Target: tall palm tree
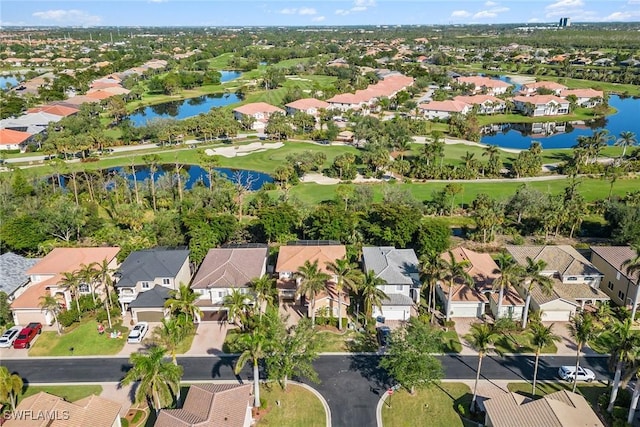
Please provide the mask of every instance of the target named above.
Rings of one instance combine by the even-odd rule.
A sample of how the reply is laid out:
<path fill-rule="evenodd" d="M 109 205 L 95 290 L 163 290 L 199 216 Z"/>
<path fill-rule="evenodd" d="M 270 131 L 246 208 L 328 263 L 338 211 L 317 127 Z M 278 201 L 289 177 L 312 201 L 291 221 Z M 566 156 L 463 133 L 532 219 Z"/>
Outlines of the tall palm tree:
<path fill-rule="evenodd" d="M 52 314 L 57 327 L 57 331 L 58 335 L 61 335 L 61 331 L 60 324 L 58 320 L 58 315 L 61 311 L 60 306 L 57 300 L 53 296 L 49 294 L 50 295 L 44 295 L 39 298 L 39 305 L 42 311 L 47 312 Z"/>
<path fill-rule="evenodd" d="M 277 291 L 275 287 L 275 280 L 270 275 L 266 274 L 258 278 L 253 278 L 249 285 L 255 295 L 257 305 L 261 316 L 265 309 L 263 306 L 266 302 L 267 306 L 273 305 L 277 297 Z"/>
<path fill-rule="evenodd" d="M 195 304 L 198 297 L 188 285 L 180 283 L 179 288 L 170 292 L 170 298 L 165 303 L 165 307 L 170 308 L 172 312 L 180 313 L 185 315 L 185 321 L 188 322 L 192 318 L 198 323 L 202 312 L 202 310 Z"/>
<path fill-rule="evenodd" d="M 502 252 L 495 258 L 500 270 L 495 273 L 500 273 L 499 277 L 493 282 L 494 289 L 498 289 L 499 293 L 497 307 L 496 319 L 500 319 L 501 315 L 504 292 L 510 288 L 515 286 L 522 278 L 524 274 L 524 270 L 507 252 Z"/>
<path fill-rule="evenodd" d="M 95 282 L 97 279 L 97 271 L 95 268 L 94 263 L 88 264 L 90 265 L 80 264 L 79 268 L 76 273 L 81 283 L 87 285 L 91 293 L 94 304 L 96 303 L 95 293 L 94 290 Z"/>
<path fill-rule="evenodd" d="M 154 343 L 158 346 L 166 349 L 171 356 L 173 364 L 177 366 L 177 359 L 176 355 L 178 347 L 188 334 L 188 328 L 186 328 L 182 325 L 174 318 L 169 319 L 163 319 L 160 325 L 155 328 L 154 327 L 152 339 Z"/>
<path fill-rule="evenodd" d="M 312 263 L 308 260 L 298 269 L 297 274 L 301 280 L 297 291 L 298 295 L 303 295 L 310 298 L 310 304 L 312 323 L 315 328 L 315 318 L 316 314 L 315 309 L 316 296 L 326 288 L 326 282 L 331 278 L 328 274 L 323 272 L 319 269 L 317 260 Z"/>
<path fill-rule="evenodd" d="M 153 407 L 157 415 L 159 410 L 172 404 L 175 396 L 179 400 L 179 395 L 180 381 L 183 374 L 183 367 L 164 360 L 166 355 L 167 350 L 161 347 L 154 346 L 149 349 L 148 353 L 133 353 L 130 357 L 130 362 L 133 366 L 126 374 L 121 382 L 121 386 L 127 386 L 132 383 L 138 381 L 140 382 L 136 390 L 135 397 L 135 402 L 140 403 L 146 399 L 149 404 Z"/>
<path fill-rule="evenodd" d="M 436 289 L 439 282 L 443 282 L 446 278 L 446 274 L 444 266 L 444 260 L 434 251 L 422 256 L 420 261 L 421 267 L 421 273 L 423 281 L 422 288 L 422 292 L 428 291 L 428 309 L 430 313 L 430 321 L 433 325 L 435 321 L 436 295 Z"/>
<path fill-rule="evenodd" d="M 635 274 L 640 273 L 640 243 L 637 243 L 631 246 L 635 252 L 635 256 L 623 262 L 622 266 L 626 268 L 626 272 L 629 277 L 633 277 Z M 631 315 L 631 317 L 635 322 L 636 310 L 636 305 L 634 305 Z"/>
<path fill-rule="evenodd" d="M 618 394 L 623 367 L 634 360 L 635 350 L 640 345 L 640 341 L 632 328 L 633 323 L 631 319 L 627 318 L 624 322 L 616 321 L 609 329 L 612 334 L 612 338 L 613 345 L 610 351 L 609 363 L 611 367 L 615 366 L 614 380 L 609 403 L 607 410 L 610 414 L 613 410 L 617 394 Z"/>
<path fill-rule="evenodd" d="M 251 333 L 241 335 L 238 341 L 243 351 L 237 360 L 234 372 L 237 376 L 244 367 L 248 360 L 252 360 L 253 364 L 254 398 L 254 407 L 259 408 L 260 406 L 259 379 L 259 360 L 265 358 L 268 341 L 265 335 L 260 328 L 256 328 Z"/>
<path fill-rule="evenodd" d="M 109 307 L 113 307 L 112 299 L 111 294 L 113 290 L 113 282 L 112 273 L 115 271 L 109 267 L 109 260 L 103 259 L 101 263 L 94 263 L 94 267 L 96 268 L 97 272 L 97 279 L 104 288 L 105 293 L 107 294 L 107 298 Z"/>
<path fill-rule="evenodd" d="M 8 402 L 11 406 L 13 411 L 16 412 L 17 401 L 18 395 L 22 393 L 23 386 L 24 386 L 22 378 L 18 374 L 12 373 L 4 366 L 0 366 L 0 402 Z"/>
<path fill-rule="evenodd" d="M 241 292 L 237 289 L 233 289 L 230 294 L 226 295 L 223 300 L 223 304 L 227 309 L 227 314 L 230 321 L 245 330 L 247 315 L 251 308 L 247 295 Z"/>
<path fill-rule="evenodd" d="M 61 281 L 62 286 L 71 293 L 73 299 L 75 300 L 77 309 L 80 317 L 81 317 L 81 312 L 79 304 L 79 292 L 80 280 L 76 272 L 64 272 Z"/>
<path fill-rule="evenodd" d="M 527 327 L 528 315 L 531 299 L 531 293 L 535 286 L 539 286 L 543 293 L 548 295 L 552 293 L 553 289 L 553 286 L 551 278 L 542 274 L 547 264 L 544 260 L 533 261 L 530 257 L 526 257 L 527 264 L 524 271 L 525 287 L 526 295 L 525 306 L 522 321 L 522 327 L 523 329 Z"/>
<path fill-rule="evenodd" d="M 639 398 L 640 398 L 640 367 L 634 367 L 635 371 L 636 381 L 633 392 L 629 411 L 627 421 L 627 425 L 632 425 L 636 410 Z M 635 357 L 636 359 L 640 359 L 640 348 L 636 348 Z"/>
<path fill-rule="evenodd" d="M 561 337 L 553 333 L 553 323 L 549 326 L 545 326 L 540 323 L 532 323 L 530 328 L 532 335 L 531 341 L 535 348 L 535 359 L 533 380 L 532 389 L 532 395 L 535 397 L 537 377 L 539 362 L 539 357 L 543 347 L 547 346 L 553 343 L 561 340 Z"/>
<path fill-rule="evenodd" d="M 638 141 L 634 132 L 628 131 L 624 131 L 620 133 L 619 137 L 614 144 L 614 145 L 623 147 L 623 151 L 620 157 L 620 159 L 624 158 L 626 154 L 627 147 L 637 145 Z"/>
<path fill-rule="evenodd" d="M 335 286 L 338 302 L 338 329 L 342 331 L 342 294 L 345 288 L 349 291 L 355 291 L 361 281 L 361 272 L 357 269 L 357 265 L 355 263 L 351 263 L 346 259 L 336 259 L 335 262 L 331 262 L 327 264 L 327 269 L 333 273 L 337 279 Z"/>
<path fill-rule="evenodd" d="M 577 373 L 579 365 L 580 353 L 584 345 L 598 334 L 595 323 L 591 315 L 584 313 L 576 313 L 570 320 L 569 324 L 567 325 L 570 334 L 576 343 L 576 365 L 572 391 L 575 393 L 577 385 Z"/>
<path fill-rule="evenodd" d="M 377 276 L 374 270 L 369 270 L 364 274 L 359 291 L 360 295 L 363 300 L 365 315 L 367 319 L 371 318 L 374 305 L 382 312 L 382 301 L 388 298 L 385 292 L 379 287 L 386 284 L 385 281 Z"/>
<path fill-rule="evenodd" d="M 469 342 L 474 349 L 478 352 L 478 364 L 473 396 L 471 406 L 471 410 L 475 412 L 477 395 L 477 387 L 481 371 L 482 361 L 485 355 L 489 350 L 489 346 L 494 342 L 497 336 L 492 326 L 486 323 L 474 323 L 471 327 Z"/>
<path fill-rule="evenodd" d="M 445 272 L 445 276 L 449 283 L 449 289 L 447 294 L 446 311 L 446 320 L 449 321 L 451 313 L 451 302 L 455 281 L 459 280 L 470 286 L 474 285 L 473 279 L 466 270 L 470 263 L 466 260 L 458 262 L 455 259 L 453 252 L 448 251 L 449 260 L 444 259 L 442 265 Z"/>

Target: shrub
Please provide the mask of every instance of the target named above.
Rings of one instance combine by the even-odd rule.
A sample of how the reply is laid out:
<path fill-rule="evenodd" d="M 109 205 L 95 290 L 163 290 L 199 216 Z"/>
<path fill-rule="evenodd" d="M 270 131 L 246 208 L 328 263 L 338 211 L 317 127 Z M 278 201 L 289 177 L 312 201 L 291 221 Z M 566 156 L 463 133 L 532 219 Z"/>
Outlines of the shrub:
<path fill-rule="evenodd" d="M 64 327 L 69 327 L 74 323 L 79 321 L 80 315 L 78 311 L 74 307 L 74 309 L 61 312 L 58 316 L 58 320 L 60 324 Z"/>
<path fill-rule="evenodd" d="M 450 329 L 455 327 L 455 321 L 451 320 L 447 321 L 444 321 L 443 325 L 445 326 L 443 327 Z"/>
<path fill-rule="evenodd" d="M 494 329 L 501 332 L 514 332 L 518 330 L 519 326 L 517 322 L 511 318 L 506 318 L 504 317 L 497 320 L 494 325 Z"/>
<path fill-rule="evenodd" d="M 97 310 L 96 315 L 96 320 L 99 322 L 107 321 L 108 317 L 107 312 L 105 308 L 101 308 Z M 112 320 L 116 318 L 121 316 L 121 311 L 120 306 L 116 305 L 110 309 L 110 312 Z"/>
<path fill-rule="evenodd" d="M 92 295 L 84 295 L 79 297 L 79 301 L 80 309 L 82 313 L 93 312 L 102 305 L 98 297 L 94 303 Z"/>

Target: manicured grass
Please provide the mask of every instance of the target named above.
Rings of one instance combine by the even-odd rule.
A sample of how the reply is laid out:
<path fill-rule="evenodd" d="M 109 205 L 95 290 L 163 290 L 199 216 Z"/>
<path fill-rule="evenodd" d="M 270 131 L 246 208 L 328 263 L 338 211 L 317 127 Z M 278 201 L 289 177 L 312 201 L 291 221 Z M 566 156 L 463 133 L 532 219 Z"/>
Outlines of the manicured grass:
<path fill-rule="evenodd" d="M 176 354 L 183 354 L 190 350 L 191 347 L 195 336 L 195 333 L 191 333 L 193 334 L 190 334 L 184 339 L 181 342 L 177 347 L 176 352 Z"/>
<path fill-rule="evenodd" d="M 122 339 L 111 339 L 108 333 L 98 334 L 97 329 L 97 324 L 94 318 L 86 318 L 80 323 L 66 329 L 63 335 L 59 336 L 53 331 L 42 332 L 29 351 L 29 356 L 63 356 L 110 355 L 117 354 L 125 345 L 128 328 L 121 326 L 117 328 L 122 331 Z M 69 351 L 73 347 L 73 352 Z"/>
<path fill-rule="evenodd" d="M 462 350 L 462 346 L 459 339 L 457 332 L 454 330 L 444 331 L 443 336 L 444 341 L 443 346 L 443 353 L 458 353 Z"/>
<path fill-rule="evenodd" d="M 497 352 L 501 354 L 508 353 L 533 353 L 536 351 L 536 347 L 531 343 L 532 334 L 526 330 L 525 332 L 503 333 L 496 341 L 494 345 Z M 544 354 L 554 354 L 558 351 L 556 345 L 552 343 L 550 345 L 543 347 L 541 353 Z"/>
<path fill-rule="evenodd" d="M 58 386 L 45 386 L 27 385 L 25 392 L 19 397 L 19 401 L 25 398 L 36 394 L 40 392 L 46 392 L 53 395 L 61 397 L 70 402 L 74 402 L 78 400 L 93 395 L 91 394 L 100 395 L 102 392 L 102 386 L 91 384 L 86 385 Z"/>
<path fill-rule="evenodd" d="M 266 415 L 260 417 L 257 426 L 266 427 L 279 427 L 283 426 L 292 427 L 326 427 L 326 419 L 325 410 L 321 402 L 314 394 L 300 386 L 293 384 L 289 384 L 286 391 L 282 390 L 280 386 L 276 384 L 270 384 L 269 387 L 261 386 L 260 395 L 266 402 Z M 279 400 L 279 406 L 275 403 Z"/>
<path fill-rule="evenodd" d="M 578 382 L 577 392 L 583 395 L 590 405 L 595 410 L 597 407 L 599 396 L 607 390 L 606 384 L 593 383 L 587 384 Z M 568 382 L 556 382 L 548 383 L 536 383 L 536 399 L 544 395 L 563 390 L 572 390 L 572 383 Z M 509 383 L 507 386 L 508 390 L 512 392 L 517 392 L 531 398 L 532 384 L 525 382 L 518 382 L 516 383 Z"/>
<path fill-rule="evenodd" d="M 615 345 L 615 338 L 610 330 L 606 329 L 601 333 L 594 339 L 589 341 L 588 344 L 589 347 L 596 352 L 602 354 L 606 354 L 610 353 L 610 349 Z M 639 335 L 640 331 L 635 329 L 635 335 Z"/>
<path fill-rule="evenodd" d="M 318 335 L 320 342 L 319 352 L 373 352 L 377 350 L 378 346 L 374 335 L 364 332 L 362 333 L 350 330 L 343 333 L 328 331 L 320 331 Z"/>
<path fill-rule="evenodd" d="M 235 353 L 239 352 L 239 349 L 237 343 L 238 340 L 242 334 L 242 331 L 239 329 L 232 329 L 227 331 L 224 342 L 223 341 L 222 349 L 224 353 Z"/>
<path fill-rule="evenodd" d="M 427 425 L 431 427 L 450 427 L 478 425 L 462 420 L 456 409 L 461 405 L 467 412 L 471 403 L 472 395 L 471 391 L 467 385 L 459 383 L 444 383 L 420 390 L 416 390 L 416 394 L 413 396 L 403 389 L 396 391 L 392 396 L 388 397 L 386 402 L 382 409 L 382 422 L 384 427 L 411 427 Z"/>

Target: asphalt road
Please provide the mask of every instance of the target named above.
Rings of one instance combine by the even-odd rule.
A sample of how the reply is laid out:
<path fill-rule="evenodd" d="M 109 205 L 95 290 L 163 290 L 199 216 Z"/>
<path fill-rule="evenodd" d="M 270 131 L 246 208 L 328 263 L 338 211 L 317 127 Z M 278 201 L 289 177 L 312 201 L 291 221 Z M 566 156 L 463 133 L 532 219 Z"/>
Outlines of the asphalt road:
<path fill-rule="evenodd" d="M 378 400 L 391 383 L 385 372 L 378 368 L 379 356 L 356 355 L 320 356 L 314 364 L 322 383 L 311 385 L 319 391 L 327 401 L 331 410 L 333 427 L 338 427 L 358 425 L 376 426 L 375 411 Z M 11 371 L 19 373 L 28 383 L 85 382 L 109 382 L 120 381 L 130 366 L 127 358 L 70 358 L 34 359 L 6 360 L 1 363 Z M 184 368 L 183 381 L 222 379 L 252 380 L 252 375 L 248 365 L 238 377 L 233 372 L 235 357 L 192 357 L 177 359 Z M 482 378 L 496 380 L 531 381 L 533 369 L 533 358 L 525 356 L 510 356 L 506 357 L 488 356 L 483 361 Z M 445 372 L 445 378 L 463 380 L 476 379 L 477 356 L 440 356 Z M 556 380 L 559 365 L 575 365 L 575 358 L 568 356 L 542 356 L 540 360 L 538 380 Z M 611 376 L 607 371 L 607 359 L 603 357 L 582 357 L 581 365 L 593 370 L 599 380 L 605 381 Z"/>

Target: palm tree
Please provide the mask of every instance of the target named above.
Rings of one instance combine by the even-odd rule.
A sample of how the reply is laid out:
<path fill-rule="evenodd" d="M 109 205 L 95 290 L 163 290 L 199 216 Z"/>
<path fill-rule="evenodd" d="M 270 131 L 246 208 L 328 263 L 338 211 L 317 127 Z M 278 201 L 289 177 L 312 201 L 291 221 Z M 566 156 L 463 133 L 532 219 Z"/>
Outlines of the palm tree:
<path fill-rule="evenodd" d="M 171 355 L 173 364 L 177 366 L 177 359 L 176 355 L 178 347 L 188 334 L 188 330 L 175 319 L 171 318 L 172 319 L 163 319 L 160 325 L 154 328 L 152 340 L 156 345 L 166 349 Z"/>
<path fill-rule="evenodd" d="M 49 294 L 50 295 L 44 295 L 39 298 L 40 302 L 39 305 L 42 311 L 47 312 L 52 314 L 57 327 L 57 331 L 58 335 L 61 335 L 61 330 L 60 325 L 58 321 L 58 315 L 61 311 L 60 306 L 57 300 L 53 296 Z"/>
<path fill-rule="evenodd" d="M 627 147 L 637 145 L 638 141 L 634 132 L 628 131 L 621 132 L 619 137 L 614 144 L 614 145 L 623 147 L 623 151 L 620 157 L 620 159 L 624 158 L 626 154 Z"/>
<path fill-rule="evenodd" d="M 241 335 L 238 341 L 242 348 L 244 349 L 237 361 L 234 372 L 237 376 L 246 364 L 248 360 L 252 359 L 253 365 L 254 395 L 254 407 L 259 408 L 260 406 L 259 383 L 259 360 L 264 358 L 266 354 L 267 338 L 259 328 L 255 328 L 251 333 Z"/>
<path fill-rule="evenodd" d="M 16 411 L 17 401 L 18 396 L 22 391 L 24 385 L 22 379 L 18 374 L 12 373 L 4 366 L 0 366 L 0 401 L 5 402 L 9 402 L 14 412 Z"/>
<path fill-rule="evenodd" d="M 446 277 L 444 265 L 444 260 L 435 251 L 426 254 L 421 257 L 421 273 L 423 280 L 422 291 L 423 293 L 428 290 L 428 309 L 430 313 L 430 321 L 433 325 L 435 321 L 436 297 L 436 290 L 438 283 L 444 281 Z"/>
<path fill-rule="evenodd" d="M 469 338 L 469 343 L 478 353 L 478 364 L 473 396 L 471 406 L 471 410 L 475 412 L 477 395 L 477 387 L 481 371 L 482 361 L 485 355 L 489 350 L 489 346 L 494 342 L 497 337 L 497 335 L 490 324 L 484 323 L 476 323 L 471 326 L 471 330 Z"/>
<path fill-rule="evenodd" d="M 531 341 L 535 348 L 535 357 L 534 372 L 532 388 L 532 395 L 535 397 L 537 376 L 539 363 L 539 358 L 542 348 L 556 342 L 560 341 L 561 337 L 553 333 L 553 324 L 546 327 L 540 323 L 531 323 L 531 329 L 532 336 Z"/>
<path fill-rule="evenodd" d="M 62 286 L 67 290 L 71 292 L 72 296 L 76 303 L 76 307 L 78 311 L 80 318 L 81 314 L 79 303 L 79 298 L 78 298 L 80 282 L 78 275 L 74 272 L 64 272 L 61 281 Z"/>
<path fill-rule="evenodd" d="M 535 286 L 539 286 L 543 293 L 548 295 L 552 293 L 553 289 L 553 283 L 550 277 L 543 275 L 542 272 L 546 267 L 547 263 L 543 260 L 534 261 L 530 257 L 526 257 L 527 266 L 525 268 L 524 273 L 526 297 L 525 306 L 522 321 L 522 327 L 523 329 L 527 327 L 528 315 L 531 299 L 531 293 Z"/>
<path fill-rule="evenodd" d="M 180 283 L 178 290 L 173 290 L 169 293 L 170 297 L 165 303 L 165 307 L 170 308 L 172 312 L 181 313 L 185 315 L 185 321 L 188 322 L 192 317 L 197 324 L 198 324 L 202 311 L 196 304 L 198 297 L 188 285 Z"/>
<path fill-rule="evenodd" d="M 624 267 L 626 267 L 626 272 L 629 277 L 633 277 L 633 275 L 640 272 L 640 243 L 635 243 L 637 244 L 632 245 L 632 249 L 636 252 L 634 257 L 624 261 L 622 265 Z M 633 309 L 631 315 L 632 320 L 635 321 L 636 311 L 636 306 L 634 303 Z"/>
<path fill-rule="evenodd" d="M 333 273 L 337 279 L 335 287 L 336 288 L 338 303 L 338 329 L 342 331 L 342 294 L 345 287 L 349 291 L 354 291 L 356 290 L 361 279 L 361 274 L 355 263 L 351 263 L 346 259 L 336 259 L 335 262 L 327 263 L 327 269 Z"/>
<path fill-rule="evenodd" d="M 500 273 L 500 276 L 494 281 L 493 285 L 494 289 L 498 289 L 499 293 L 497 307 L 496 320 L 501 317 L 502 306 L 505 288 L 507 290 L 511 287 L 513 287 L 522 279 L 524 272 L 523 268 L 506 252 L 502 252 L 496 257 L 496 262 L 500 269 L 495 273 Z"/>
<path fill-rule="evenodd" d="M 609 361 L 610 367 L 615 366 L 614 380 L 607 412 L 612 413 L 619 389 L 623 366 L 629 362 L 633 361 L 635 353 L 635 349 L 640 345 L 640 341 L 632 328 L 633 323 L 631 319 L 627 318 L 624 322 L 617 321 L 609 328 L 612 333 L 612 347 L 610 350 L 610 356 Z"/>
<path fill-rule="evenodd" d="M 442 265 L 445 272 L 445 276 L 449 283 L 449 289 L 447 294 L 446 311 L 446 320 L 449 321 L 451 313 L 451 301 L 455 282 L 459 279 L 465 284 L 472 286 L 474 285 L 473 279 L 466 270 L 470 263 L 466 260 L 457 262 L 452 252 L 448 250 L 449 260 L 444 259 Z"/>
<path fill-rule="evenodd" d="M 81 264 L 79 269 L 76 272 L 77 275 L 82 284 L 86 284 L 89 288 L 95 305 L 96 301 L 94 289 L 94 285 L 97 278 L 97 271 L 94 267 L 94 263 L 88 264 L 90 265 Z"/>
<path fill-rule="evenodd" d="M 260 277 L 252 279 L 249 285 L 255 295 L 256 300 L 261 316 L 264 311 L 263 306 L 265 302 L 268 306 L 273 305 L 277 296 L 277 291 L 275 287 L 275 280 L 267 274 Z"/>
<path fill-rule="evenodd" d="M 224 297 L 223 304 L 227 309 L 227 314 L 230 321 L 243 329 L 246 327 L 246 318 L 247 314 L 251 308 L 246 294 L 242 293 L 237 289 L 233 289 L 232 292 Z"/>
<path fill-rule="evenodd" d="M 591 315 L 584 313 L 577 313 L 571 318 L 570 322 L 567 326 L 570 334 L 576 343 L 576 365 L 572 391 L 575 393 L 577 385 L 577 374 L 579 365 L 580 353 L 584 345 L 591 339 L 598 335 L 595 324 Z"/>
<path fill-rule="evenodd" d="M 93 264 L 96 270 L 97 279 L 104 288 L 105 293 L 107 294 L 107 298 L 109 305 L 109 307 L 113 307 L 111 295 L 113 288 L 113 279 L 111 274 L 115 271 L 109 267 L 109 261 L 105 259 L 100 263 L 95 263 Z"/>
<path fill-rule="evenodd" d="M 640 367 L 635 367 L 636 372 L 635 374 L 637 379 L 634 388 L 633 392 L 629 411 L 627 421 L 627 425 L 632 425 L 640 395 Z M 636 348 L 635 357 L 640 359 L 640 349 Z"/>
<path fill-rule="evenodd" d="M 325 289 L 326 283 L 330 278 L 328 274 L 321 271 L 318 266 L 318 259 L 312 263 L 307 260 L 297 271 L 300 281 L 297 291 L 298 295 L 304 295 L 310 298 L 310 304 L 312 323 L 315 328 L 315 318 L 316 314 L 315 309 L 315 301 L 317 294 Z"/>
<path fill-rule="evenodd" d="M 166 355 L 167 350 L 161 347 L 154 346 L 149 349 L 148 353 L 133 353 L 130 357 L 130 362 L 133 366 L 126 374 L 121 382 L 121 386 L 127 386 L 134 382 L 139 381 L 140 383 L 136 390 L 135 397 L 135 402 L 140 403 L 146 399 L 149 404 L 153 407 L 157 415 L 160 409 L 168 406 L 173 403 L 174 397 L 179 400 L 179 395 L 180 381 L 183 374 L 183 367 L 164 360 Z"/>
<path fill-rule="evenodd" d="M 382 301 L 389 298 L 380 287 L 386 284 L 385 281 L 377 276 L 374 270 L 369 270 L 364 274 L 359 292 L 363 300 L 366 319 L 371 318 L 374 305 L 382 312 Z"/>

